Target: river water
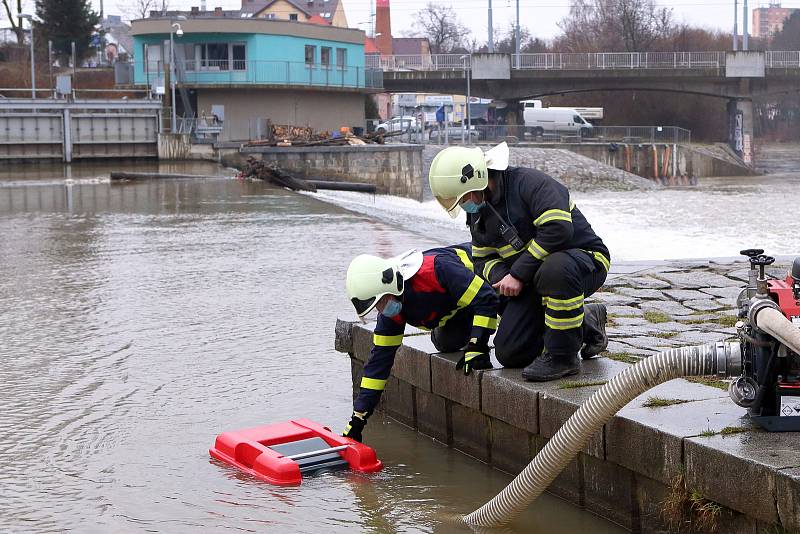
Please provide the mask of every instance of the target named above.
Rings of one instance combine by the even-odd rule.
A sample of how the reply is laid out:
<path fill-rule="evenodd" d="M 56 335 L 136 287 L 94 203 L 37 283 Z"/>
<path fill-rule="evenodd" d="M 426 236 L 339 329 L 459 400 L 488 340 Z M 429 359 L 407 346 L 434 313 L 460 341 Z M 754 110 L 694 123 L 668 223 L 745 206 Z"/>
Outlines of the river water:
<path fill-rule="evenodd" d="M 469 239 L 465 229 L 442 214 L 432 201 L 420 203 L 387 197 L 338 193 L 303 195 L 223 177 L 217 179 L 109 184 L 107 166 L 81 165 L 67 172 L 59 166 L 5 168 L 0 174 L 0 380 L 4 396 L 0 422 L 0 531 L 160 532 L 231 531 L 266 532 L 451 532 L 444 517 L 473 510 L 507 484 L 509 477 L 389 420 L 373 417 L 365 435 L 387 467 L 379 475 L 361 476 L 340 472 L 311 478 L 298 488 L 276 488 L 241 475 L 209 459 L 207 451 L 218 432 L 299 417 L 311 418 L 339 430 L 352 410 L 349 360 L 332 349 L 335 317 L 353 317 L 342 282 L 349 259 L 360 253 L 387 254 Z M 744 246 L 765 245 L 772 253 L 796 253 L 798 223 L 780 218 L 798 197 L 800 172 L 780 179 L 719 180 L 694 190 L 582 195 L 577 200 L 618 258 L 731 256 Z M 623 530 L 546 494 L 512 525 L 515 532 L 616 533 Z M 231 176 L 223 168 L 197 163 L 169 167 L 138 163 L 135 169 Z M 751 219 L 762 209 L 763 225 Z"/>

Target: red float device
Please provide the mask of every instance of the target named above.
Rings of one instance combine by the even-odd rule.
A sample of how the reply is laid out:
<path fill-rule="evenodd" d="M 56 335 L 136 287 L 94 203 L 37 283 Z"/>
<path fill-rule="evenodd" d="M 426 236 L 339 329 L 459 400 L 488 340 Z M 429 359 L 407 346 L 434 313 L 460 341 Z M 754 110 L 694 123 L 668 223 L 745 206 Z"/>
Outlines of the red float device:
<path fill-rule="evenodd" d="M 302 473 L 345 465 L 356 471 L 363 472 L 377 472 L 383 467 L 373 449 L 354 440 L 335 434 L 325 427 L 306 418 L 223 433 L 216 437 L 215 446 L 208 450 L 212 457 L 235 467 L 258 478 L 277 485 L 299 485 L 302 480 Z"/>

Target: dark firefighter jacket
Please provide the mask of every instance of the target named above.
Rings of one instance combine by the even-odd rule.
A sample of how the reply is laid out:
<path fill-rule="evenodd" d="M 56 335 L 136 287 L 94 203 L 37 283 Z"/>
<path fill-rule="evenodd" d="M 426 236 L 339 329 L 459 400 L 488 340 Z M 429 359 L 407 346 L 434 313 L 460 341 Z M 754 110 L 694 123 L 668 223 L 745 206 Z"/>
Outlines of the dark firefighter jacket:
<path fill-rule="evenodd" d="M 481 344 L 486 344 L 491 334 L 496 330 L 498 297 L 493 289 L 482 279 L 474 274 L 473 265 L 467 253 L 459 248 L 437 248 L 423 252 L 423 263 L 419 271 L 406 281 L 402 296 L 402 312 L 397 316 L 389 319 L 379 313 L 373 339 L 374 346 L 369 359 L 365 366 L 358 396 L 354 404 L 355 411 L 371 413 L 377 404 L 390 374 L 397 349 L 401 345 L 406 324 L 430 330 L 443 325 L 459 311 L 464 310 L 473 314 L 470 338 L 475 338 Z"/>
<path fill-rule="evenodd" d="M 595 233 L 584 216 L 571 200 L 566 187 L 545 173 L 533 169 L 518 167 L 509 167 L 498 182 L 490 200 L 492 206 L 504 220 L 515 228 L 524 246 L 523 250 L 516 250 L 501 235 L 502 223 L 495 212 L 485 206 L 478 214 L 467 216 L 472 236 L 472 250 L 475 272 L 491 283 L 496 283 L 509 273 L 524 283 L 531 282 L 539 266 L 545 257 L 553 252 L 571 249 L 584 249 L 607 271 L 610 266 L 609 250 Z"/>

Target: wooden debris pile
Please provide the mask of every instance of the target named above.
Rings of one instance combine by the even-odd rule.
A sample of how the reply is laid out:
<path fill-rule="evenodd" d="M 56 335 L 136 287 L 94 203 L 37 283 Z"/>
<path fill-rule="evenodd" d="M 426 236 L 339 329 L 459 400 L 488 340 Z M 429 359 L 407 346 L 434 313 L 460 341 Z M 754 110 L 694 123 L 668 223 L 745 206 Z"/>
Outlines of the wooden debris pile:
<path fill-rule="evenodd" d="M 290 147 L 327 146 L 353 146 L 371 144 L 383 144 L 386 138 L 401 135 L 405 132 L 376 133 L 361 135 L 356 135 L 349 131 L 331 133 L 326 131 L 322 132 L 315 132 L 311 127 L 303 127 L 283 125 L 276 125 L 268 123 L 268 134 L 265 139 L 254 140 L 244 144 L 245 147 L 264 146 Z"/>

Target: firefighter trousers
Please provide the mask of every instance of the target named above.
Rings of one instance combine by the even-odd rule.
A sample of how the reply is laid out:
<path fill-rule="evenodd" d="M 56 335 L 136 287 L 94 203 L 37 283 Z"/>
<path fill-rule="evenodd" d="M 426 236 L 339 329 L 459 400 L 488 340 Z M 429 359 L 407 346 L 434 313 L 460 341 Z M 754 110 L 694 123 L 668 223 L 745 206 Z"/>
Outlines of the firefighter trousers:
<path fill-rule="evenodd" d="M 583 300 L 601 287 L 605 281 L 607 274 L 606 269 L 587 252 L 577 249 L 570 249 L 549 254 L 540 266 L 531 283 L 526 284 L 518 296 L 509 298 L 501 297 L 500 310 L 501 317 L 494 341 L 496 358 L 505 367 L 517 368 L 527 366 L 545 350 L 554 356 L 564 355 L 575 356 L 583 345 Z"/>
<path fill-rule="evenodd" d="M 431 333 L 431 340 L 439 352 L 455 352 L 463 349 L 469 342 L 472 329 L 473 314 L 465 309 L 458 312 L 442 326 L 435 328 Z"/>

